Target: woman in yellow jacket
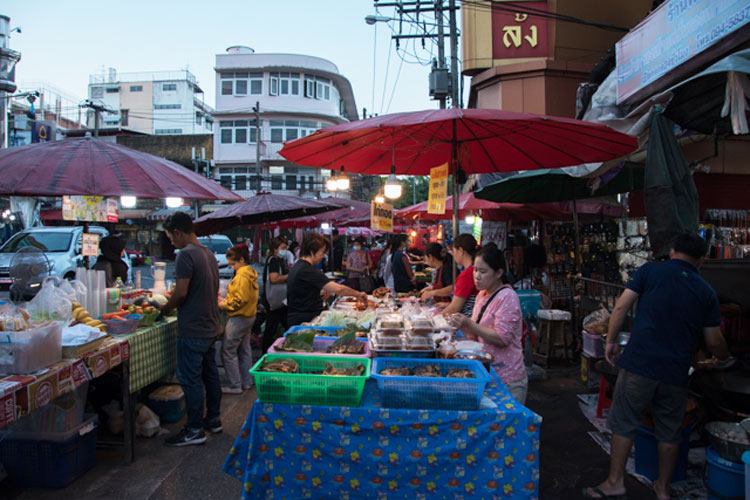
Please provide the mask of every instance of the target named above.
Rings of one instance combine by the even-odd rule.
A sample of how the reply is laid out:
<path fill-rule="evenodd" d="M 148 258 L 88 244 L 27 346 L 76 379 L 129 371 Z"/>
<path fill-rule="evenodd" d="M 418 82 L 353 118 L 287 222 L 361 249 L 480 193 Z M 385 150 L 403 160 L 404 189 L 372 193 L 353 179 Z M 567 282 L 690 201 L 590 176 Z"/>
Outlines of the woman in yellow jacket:
<path fill-rule="evenodd" d="M 219 299 L 219 307 L 225 310 L 229 317 L 226 327 L 221 353 L 224 366 L 230 385 L 222 387 L 222 393 L 239 394 L 252 387 L 252 379 L 249 371 L 252 366 L 252 352 L 250 344 L 251 331 L 254 323 L 257 309 L 258 295 L 257 272 L 249 265 L 250 259 L 248 248 L 242 244 L 229 249 L 226 253 L 228 264 L 235 270 L 235 275 L 228 285 L 227 299 Z"/>

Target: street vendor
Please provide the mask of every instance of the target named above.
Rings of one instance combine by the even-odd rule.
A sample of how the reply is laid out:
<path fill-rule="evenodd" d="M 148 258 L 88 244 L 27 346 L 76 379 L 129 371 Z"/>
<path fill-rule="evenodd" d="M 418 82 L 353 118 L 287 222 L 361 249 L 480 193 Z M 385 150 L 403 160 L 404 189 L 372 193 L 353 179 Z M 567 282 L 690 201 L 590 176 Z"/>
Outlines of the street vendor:
<path fill-rule="evenodd" d="M 652 413 L 658 445 L 659 476 L 652 486 L 658 500 L 670 499 L 669 484 L 677 460 L 684 416 L 688 397 L 688 378 L 692 360 L 702 336 L 718 368 L 733 364 L 720 328 L 721 318 L 717 294 L 698 273 L 708 249 L 706 241 L 694 234 L 683 234 L 676 238 L 670 250 L 670 260 L 663 263 L 647 263 L 637 271 L 618 300 L 610 317 L 605 355 L 608 362 L 620 368 L 608 420 L 612 432 L 609 477 L 596 487 L 587 488 L 582 492 L 585 498 L 626 499 L 624 480 L 626 463 L 638 428 L 649 405 L 653 407 Z M 638 306 L 628 343 L 618 360 L 620 348 L 616 341 L 626 316 L 637 300 Z"/>
<path fill-rule="evenodd" d="M 449 253 L 438 243 L 429 243 L 425 250 L 424 257 L 425 263 L 434 269 L 435 273 L 433 281 L 431 285 L 423 289 L 421 295 L 422 300 L 427 300 L 431 298 L 437 302 L 449 302 L 453 287 L 453 259 Z"/>
<path fill-rule="evenodd" d="M 524 363 L 522 343 L 522 311 L 518 295 L 508 283 L 505 276 L 507 268 L 503 253 L 493 244 L 484 246 L 476 257 L 473 269 L 473 276 L 478 292 L 471 317 L 458 313 L 450 317 L 451 324 L 465 333 L 467 337 L 484 344 L 484 350 L 493 355 L 493 367 L 502 380 L 513 397 L 522 404 L 525 404 L 528 384 L 528 379 Z"/>
<path fill-rule="evenodd" d="M 475 299 L 478 292 L 473 277 L 473 265 L 474 259 L 479 250 L 476 240 L 471 234 L 465 233 L 458 236 L 453 243 L 453 257 L 458 266 L 464 269 L 460 272 L 455 282 L 455 287 L 451 301 L 443 311 L 443 315 L 447 317 L 452 314 L 459 312 L 468 317 L 472 315 Z"/>
<path fill-rule="evenodd" d="M 396 293 L 406 293 L 410 292 L 416 288 L 416 279 L 411 268 L 411 263 L 406 253 L 408 246 L 408 236 L 405 234 L 399 234 L 394 236 L 391 251 L 391 259 L 389 272 L 392 276 L 394 289 Z"/>
<path fill-rule="evenodd" d="M 301 245 L 300 258 L 290 270 L 287 285 L 288 314 L 287 319 L 289 326 L 299 325 L 304 322 L 308 322 L 320 314 L 324 308 L 323 300 L 332 294 L 356 297 L 363 302 L 367 300 L 367 294 L 337 283 L 327 278 L 323 272 L 313 267 L 322 261 L 329 248 L 329 241 L 323 236 L 315 232 L 306 236 Z"/>

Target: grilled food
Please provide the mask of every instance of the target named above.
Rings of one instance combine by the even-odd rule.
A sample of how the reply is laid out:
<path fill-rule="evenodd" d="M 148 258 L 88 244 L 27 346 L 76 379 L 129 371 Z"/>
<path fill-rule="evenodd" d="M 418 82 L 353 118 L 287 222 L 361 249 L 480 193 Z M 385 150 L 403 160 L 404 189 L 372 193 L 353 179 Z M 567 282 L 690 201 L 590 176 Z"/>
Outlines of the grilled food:
<path fill-rule="evenodd" d="M 299 366 L 294 360 L 290 359 L 275 359 L 272 361 L 266 361 L 257 371 L 269 372 L 290 373 L 299 373 Z"/>
<path fill-rule="evenodd" d="M 476 375 L 472 372 L 470 370 L 457 368 L 452 368 L 447 372 L 446 377 L 453 378 L 476 378 Z"/>
<path fill-rule="evenodd" d="M 439 365 L 419 365 L 413 368 L 413 375 L 420 377 L 441 377 L 442 375 Z"/>
<path fill-rule="evenodd" d="M 380 375 L 389 376 L 410 376 L 412 371 L 407 367 L 394 367 L 390 368 L 386 368 L 380 371 Z"/>
<path fill-rule="evenodd" d="M 340 369 L 336 368 L 329 363 L 326 363 L 326 367 L 322 374 L 332 376 L 363 376 L 366 370 L 364 366 L 361 362 L 354 366 Z"/>

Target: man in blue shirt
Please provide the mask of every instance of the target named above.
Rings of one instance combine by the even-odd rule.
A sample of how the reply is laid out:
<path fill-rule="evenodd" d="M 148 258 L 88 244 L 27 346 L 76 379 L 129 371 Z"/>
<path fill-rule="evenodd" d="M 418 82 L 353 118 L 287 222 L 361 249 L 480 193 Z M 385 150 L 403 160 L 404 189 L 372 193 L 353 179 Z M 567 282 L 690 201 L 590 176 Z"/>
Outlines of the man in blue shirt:
<path fill-rule="evenodd" d="M 669 499 L 669 484 L 678 454 L 682 423 L 688 396 L 688 372 L 702 336 L 709 351 L 714 355 L 713 364 L 719 368 L 731 366 L 733 360 L 729 355 L 720 328 L 721 316 L 716 292 L 699 276 L 698 270 L 707 252 L 707 243 L 697 235 L 685 234 L 676 238 L 670 251 L 670 260 L 663 263 L 648 263 L 637 271 L 618 300 L 611 315 L 605 355 L 609 363 L 620 367 L 608 420 L 612 432 L 610 469 L 609 478 L 596 487 L 584 489 L 585 498 L 625 499 L 626 495 L 624 484 L 625 466 L 637 428 L 641 423 L 647 408 L 651 404 L 658 448 L 659 476 L 652 486 L 658 499 Z M 627 314 L 637 300 L 638 307 L 629 342 L 619 358 L 619 346 L 616 341 Z"/>

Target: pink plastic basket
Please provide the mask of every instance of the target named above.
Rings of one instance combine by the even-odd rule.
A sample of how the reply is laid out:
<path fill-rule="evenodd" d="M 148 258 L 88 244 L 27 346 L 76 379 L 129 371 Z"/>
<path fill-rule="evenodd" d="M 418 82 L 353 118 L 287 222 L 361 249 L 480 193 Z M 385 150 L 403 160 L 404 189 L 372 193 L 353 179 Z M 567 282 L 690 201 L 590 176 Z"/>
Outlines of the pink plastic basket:
<path fill-rule="evenodd" d="M 281 337 L 274 342 L 267 352 L 269 353 L 284 354 L 301 354 L 315 356 L 342 356 L 358 358 L 370 358 L 370 349 L 366 338 L 358 340 L 364 344 L 364 350 L 363 354 L 356 355 L 354 354 L 341 354 L 327 353 L 325 349 L 339 339 L 336 337 L 315 337 L 313 343 L 314 352 L 301 352 L 295 353 L 287 351 L 281 351 L 277 349 L 284 341 L 284 337 Z"/>

